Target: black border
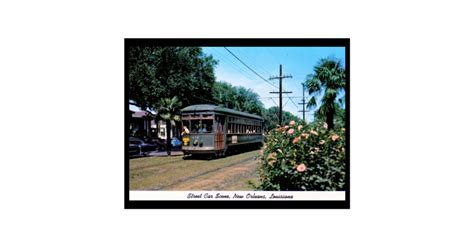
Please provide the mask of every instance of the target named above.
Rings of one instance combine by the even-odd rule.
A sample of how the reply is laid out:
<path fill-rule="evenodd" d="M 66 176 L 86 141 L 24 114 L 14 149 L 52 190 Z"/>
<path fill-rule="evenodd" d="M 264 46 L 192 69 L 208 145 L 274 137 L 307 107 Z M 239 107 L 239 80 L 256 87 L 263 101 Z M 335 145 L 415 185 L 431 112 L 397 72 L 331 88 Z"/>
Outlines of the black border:
<path fill-rule="evenodd" d="M 148 39 L 124 38 L 124 50 L 125 64 L 124 74 L 125 88 L 124 92 L 125 126 L 124 146 L 125 164 L 124 193 L 125 209 L 350 209 L 350 38 L 345 38 L 330 39 L 324 38 L 294 38 L 276 39 L 272 38 L 258 39 L 251 38 L 221 39 L 207 38 L 203 39 L 191 38 L 180 39 L 170 38 Z M 238 201 L 189 200 L 175 201 L 168 200 L 154 201 L 129 201 L 129 159 L 128 155 L 129 117 L 128 91 L 129 87 L 128 80 L 128 48 L 131 46 L 139 46 L 199 46 L 203 47 L 210 46 L 237 46 L 241 47 L 248 46 L 264 46 L 273 47 L 280 46 L 284 47 L 288 46 L 305 47 L 303 46 L 318 47 L 345 47 L 346 87 L 345 91 L 346 103 L 346 181 L 345 201 L 298 201 L 294 200 L 282 201 L 273 201 L 271 200 L 259 201 L 242 200 Z"/>

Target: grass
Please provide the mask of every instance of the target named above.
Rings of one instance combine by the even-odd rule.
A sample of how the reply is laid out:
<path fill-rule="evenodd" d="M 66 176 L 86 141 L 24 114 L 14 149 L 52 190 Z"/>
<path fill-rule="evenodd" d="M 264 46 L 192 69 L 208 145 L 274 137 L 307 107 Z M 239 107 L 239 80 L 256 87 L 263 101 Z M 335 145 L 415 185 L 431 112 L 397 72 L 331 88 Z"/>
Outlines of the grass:
<path fill-rule="evenodd" d="M 257 161 L 253 158 L 257 155 L 257 151 L 251 151 L 223 158 L 215 159 L 209 161 L 200 159 L 189 159 L 183 160 L 182 156 L 170 157 L 150 157 L 131 159 L 129 170 L 129 183 L 131 190 L 252 190 L 247 182 L 250 180 L 254 182 L 258 182 L 257 166 Z"/>

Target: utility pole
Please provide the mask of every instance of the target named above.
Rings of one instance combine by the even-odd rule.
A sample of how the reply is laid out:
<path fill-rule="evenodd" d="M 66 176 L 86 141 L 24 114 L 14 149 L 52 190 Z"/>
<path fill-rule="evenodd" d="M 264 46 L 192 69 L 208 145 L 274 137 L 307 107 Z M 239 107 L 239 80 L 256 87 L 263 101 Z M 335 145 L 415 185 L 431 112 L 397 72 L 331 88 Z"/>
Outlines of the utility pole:
<path fill-rule="evenodd" d="M 302 104 L 303 106 L 303 110 L 301 111 L 297 111 L 299 112 L 303 112 L 303 120 L 306 124 L 305 119 L 305 112 L 309 112 L 310 111 L 306 111 L 305 108 L 306 104 L 305 97 L 305 88 L 304 83 L 302 83 L 303 89 L 303 98 L 302 103 L 298 103 L 298 104 Z"/>
<path fill-rule="evenodd" d="M 290 75 L 283 75 L 282 70 L 282 66 L 280 63 L 280 75 L 278 76 L 268 78 L 270 79 L 268 80 L 279 79 L 279 91 L 277 92 L 269 92 L 272 94 L 279 94 L 279 103 L 280 107 L 279 114 L 279 124 L 281 127 L 282 123 L 282 94 L 285 93 L 292 93 L 291 91 L 287 91 L 283 92 L 282 85 L 282 80 L 285 78 L 292 78 L 292 76 Z"/>

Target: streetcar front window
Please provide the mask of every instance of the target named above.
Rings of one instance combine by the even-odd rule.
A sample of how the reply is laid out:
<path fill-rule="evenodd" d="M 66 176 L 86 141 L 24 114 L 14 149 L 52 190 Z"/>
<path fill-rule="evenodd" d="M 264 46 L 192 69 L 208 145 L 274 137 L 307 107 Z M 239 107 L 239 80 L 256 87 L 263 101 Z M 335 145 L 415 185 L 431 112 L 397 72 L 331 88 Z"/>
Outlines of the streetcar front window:
<path fill-rule="evenodd" d="M 203 120 L 191 120 L 191 130 L 190 128 L 191 133 L 212 133 L 213 131 L 213 120 L 211 119 L 205 119 Z"/>

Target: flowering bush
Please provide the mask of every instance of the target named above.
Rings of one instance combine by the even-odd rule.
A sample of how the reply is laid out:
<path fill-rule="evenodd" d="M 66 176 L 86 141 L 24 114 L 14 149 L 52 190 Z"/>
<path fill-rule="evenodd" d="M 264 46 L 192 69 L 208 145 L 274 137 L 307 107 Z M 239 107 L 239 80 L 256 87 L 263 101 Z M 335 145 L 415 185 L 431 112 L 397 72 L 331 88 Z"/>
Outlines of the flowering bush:
<path fill-rule="evenodd" d="M 262 190 L 313 190 L 332 191 L 345 189 L 345 129 L 341 128 L 334 130 L 327 130 L 327 124 L 311 125 L 297 124 L 292 120 L 288 126 L 280 127 L 272 130 L 266 138 L 266 142 L 262 149 L 258 158 L 260 161 L 259 171 L 261 182 L 256 188 Z"/>

